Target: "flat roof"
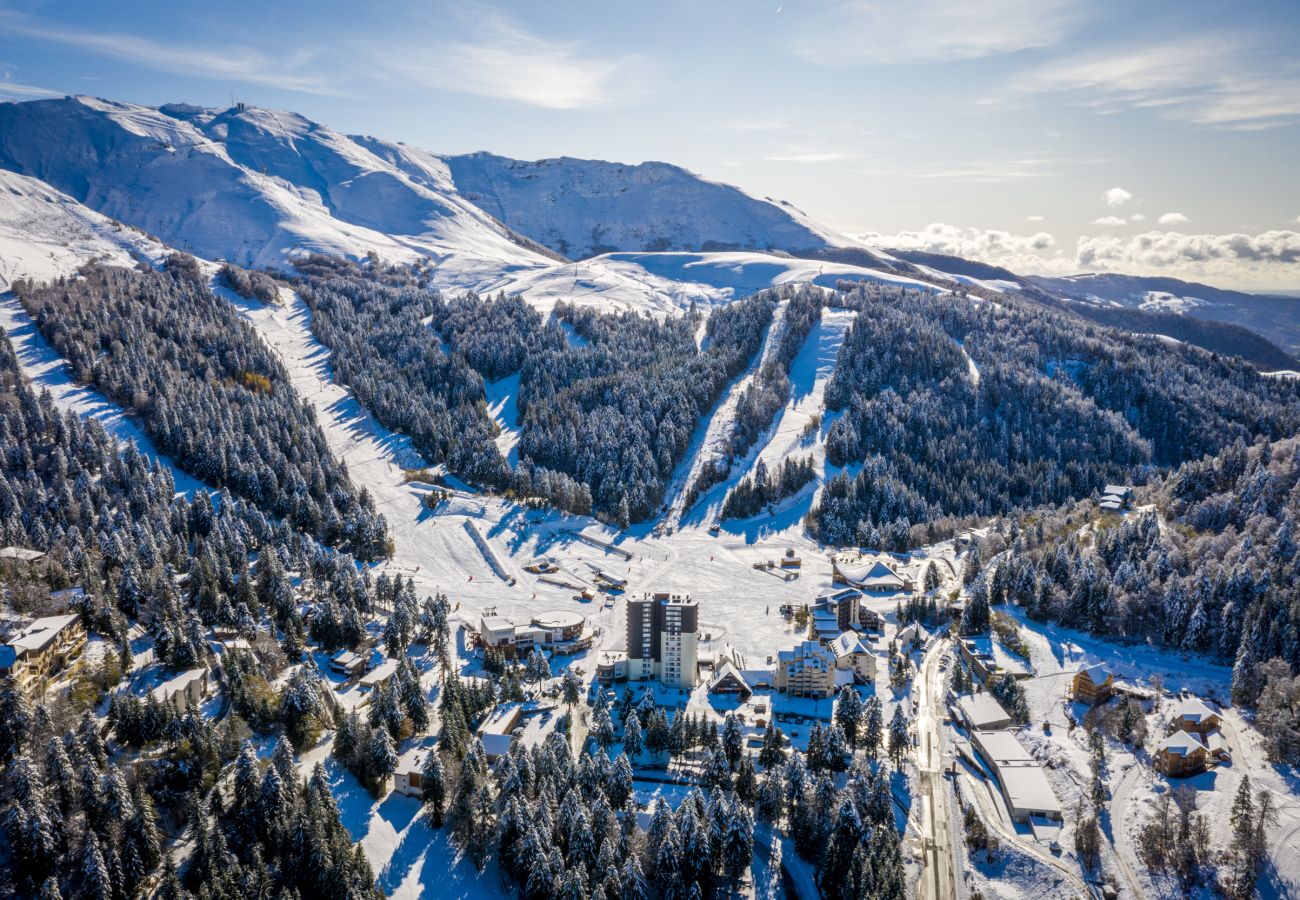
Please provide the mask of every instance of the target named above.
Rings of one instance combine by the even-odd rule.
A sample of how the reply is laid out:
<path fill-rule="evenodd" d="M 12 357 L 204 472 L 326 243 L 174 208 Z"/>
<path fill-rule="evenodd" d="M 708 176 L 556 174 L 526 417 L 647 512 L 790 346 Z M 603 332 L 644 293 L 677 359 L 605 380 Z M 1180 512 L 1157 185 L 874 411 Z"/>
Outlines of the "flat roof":
<path fill-rule="evenodd" d="M 508 735 L 513 732 L 523 711 L 522 703 L 514 702 L 509 702 L 496 707 L 482 723 L 477 730 L 478 734 L 483 737 L 494 735 Z"/>
<path fill-rule="evenodd" d="M 974 744 L 986 761 L 992 766 L 1009 804 L 1014 811 L 1061 814 L 1063 809 L 1040 765 L 1010 732 L 979 730 L 971 734 Z"/>
<path fill-rule="evenodd" d="M 567 628 L 580 626 L 585 622 L 585 617 L 576 611 L 562 610 L 548 610 L 534 616 L 532 620 L 533 625 L 545 629 Z"/>
<path fill-rule="evenodd" d="M 1010 721 L 1009 715 L 988 691 L 975 694 L 966 694 L 959 697 L 957 703 L 962 715 L 973 728 L 983 730 L 997 723 L 1005 723 Z"/>

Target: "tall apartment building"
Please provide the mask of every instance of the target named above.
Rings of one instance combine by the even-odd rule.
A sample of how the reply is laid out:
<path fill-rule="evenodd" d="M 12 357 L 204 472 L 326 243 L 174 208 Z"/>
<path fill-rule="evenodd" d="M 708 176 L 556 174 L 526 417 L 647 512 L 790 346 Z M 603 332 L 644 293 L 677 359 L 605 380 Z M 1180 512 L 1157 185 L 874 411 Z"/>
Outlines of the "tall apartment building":
<path fill-rule="evenodd" d="M 698 674 L 698 605 L 690 596 L 656 593 L 627 601 L 627 635 L 628 677 L 633 680 L 656 679 L 665 685 L 689 689 L 695 686 Z"/>

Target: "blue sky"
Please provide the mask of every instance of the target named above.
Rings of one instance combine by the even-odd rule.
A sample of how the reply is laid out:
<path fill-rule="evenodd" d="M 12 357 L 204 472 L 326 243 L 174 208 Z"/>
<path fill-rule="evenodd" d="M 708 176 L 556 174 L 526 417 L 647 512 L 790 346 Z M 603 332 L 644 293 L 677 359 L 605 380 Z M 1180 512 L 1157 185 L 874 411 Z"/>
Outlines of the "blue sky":
<path fill-rule="evenodd" d="M 0 1 L 0 97 L 17 100 L 79 92 L 150 104 L 179 100 L 224 107 L 233 97 L 256 105 L 293 109 L 342 131 L 385 136 L 447 153 L 485 149 L 522 158 L 568 155 L 634 162 L 659 158 L 762 195 L 789 200 L 819 220 L 846 232 L 879 234 L 882 242 L 975 256 L 1023 270 L 1055 272 L 1100 269 L 1186 275 L 1230 286 L 1300 289 L 1300 5 L 1292 2 L 1073 2 L 1069 0 L 865 0 L 857 2 L 464 3 L 225 2 L 214 4 Z"/>

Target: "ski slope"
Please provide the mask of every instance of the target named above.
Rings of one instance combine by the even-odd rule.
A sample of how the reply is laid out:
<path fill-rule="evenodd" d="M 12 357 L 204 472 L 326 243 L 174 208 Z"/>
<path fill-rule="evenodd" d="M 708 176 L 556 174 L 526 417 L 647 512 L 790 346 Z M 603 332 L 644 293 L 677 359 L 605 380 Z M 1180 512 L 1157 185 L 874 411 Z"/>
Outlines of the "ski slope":
<path fill-rule="evenodd" d="M 779 346 L 784 333 L 788 301 L 782 301 L 776 307 L 759 349 L 747 368 L 731 383 L 711 412 L 697 427 L 685 459 L 681 463 L 666 493 L 671 498 L 662 523 L 663 530 L 670 532 L 676 528 L 687 509 L 686 504 L 690 488 L 695 484 L 706 465 L 724 463 L 729 452 L 736 410 L 740 399 Z"/>
<path fill-rule="evenodd" d="M 750 533 L 779 531 L 800 525 L 826 475 L 824 441 L 830 422 L 824 411 L 824 390 L 832 375 L 846 334 L 857 314 L 850 310 L 826 307 L 819 322 L 814 325 L 790 368 L 791 393 L 786 406 L 778 412 L 775 423 L 742 460 L 737 461 L 729 478 L 706 493 L 692 512 L 691 521 L 711 521 L 720 511 L 727 493 L 755 467 L 761 458 L 771 471 L 787 457 L 812 454 L 816 479 L 793 498 L 784 502 L 774 517 L 765 514 L 746 520 L 721 522 L 724 531 Z M 823 420 L 815 433 L 807 433 L 808 424 L 819 415 Z"/>

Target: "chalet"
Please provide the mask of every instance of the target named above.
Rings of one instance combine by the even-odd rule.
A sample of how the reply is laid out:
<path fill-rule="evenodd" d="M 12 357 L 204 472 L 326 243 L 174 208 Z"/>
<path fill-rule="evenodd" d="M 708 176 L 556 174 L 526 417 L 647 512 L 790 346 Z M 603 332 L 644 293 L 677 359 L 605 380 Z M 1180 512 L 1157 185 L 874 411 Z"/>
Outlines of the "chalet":
<path fill-rule="evenodd" d="M 488 761 L 494 761 L 507 754 L 514 740 L 514 733 L 522 717 L 523 707 L 521 703 L 511 702 L 499 705 L 490 713 L 477 730 L 477 734 L 483 744 Z"/>
<path fill-rule="evenodd" d="M 745 679 L 743 670 L 729 658 L 723 660 L 715 666 L 707 688 L 709 694 L 735 697 L 741 702 L 747 701 L 754 691 Z"/>
<path fill-rule="evenodd" d="M 0 676 L 10 675 L 18 687 L 30 697 L 43 692 L 53 677 L 73 667 L 79 662 L 87 640 L 87 632 L 78 614 L 71 614 L 37 619 L 12 637 L 0 649 Z"/>
<path fill-rule="evenodd" d="M 780 561 L 780 567 L 784 569 L 795 570 L 801 569 L 802 562 L 800 557 L 796 554 L 793 548 L 788 548 Z"/>
<path fill-rule="evenodd" d="M 398 663 L 394 659 L 385 659 L 382 663 L 361 677 L 358 684 L 363 691 L 371 691 L 386 683 L 396 675 Z"/>
<path fill-rule="evenodd" d="M 549 557 L 540 557 L 532 560 L 524 566 L 525 571 L 535 574 L 550 574 L 559 571 L 559 566 L 553 558 Z"/>
<path fill-rule="evenodd" d="M 394 788 L 398 793 L 423 800 L 422 771 L 429 755 L 433 750 L 426 747 L 409 750 L 399 758 L 397 766 L 394 772 Z"/>
<path fill-rule="evenodd" d="M 905 651 L 909 649 L 923 646 L 928 641 L 930 636 L 927 630 L 918 622 L 912 622 L 897 633 L 896 639 L 901 648 Z"/>
<path fill-rule="evenodd" d="M 876 658 L 874 654 L 858 633 L 850 630 L 844 632 L 834 640 L 828 644 L 829 649 L 835 654 L 837 670 L 853 672 L 854 680 L 862 683 L 873 683 L 876 675 Z"/>
<path fill-rule="evenodd" d="M 1083 665 L 1076 673 L 1071 683 L 1071 695 L 1075 700 L 1095 705 L 1109 699 L 1113 691 L 1114 675 L 1101 665 Z"/>
<path fill-rule="evenodd" d="M 359 675 L 367 669 L 368 656 L 365 652 L 359 653 L 346 650 L 341 650 L 331 658 L 329 664 L 331 669 L 350 678 Z"/>
<path fill-rule="evenodd" d="M 1221 725 L 1220 715 L 1196 697 L 1186 697 L 1175 706 L 1170 715 L 1169 731 L 1180 730 L 1202 736 L 1219 729 Z"/>
<path fill-rule="evenodd" d="M 876 561 L 870 564 L 860 562 L 856 564 L 833 561 L 832 566 L 833 581 L 873 593 L 895 593 L 913 590 L 915 586 L 911 579 L 901 575 L 892 567 L 884 561 Z"/>
<path fill-rule="evenodd" d="M 1200 773 L 1206 769 L 1208 754 L 1207 747 L 1194 735 L 1178 729 L 1159 743 L 1153 756 L 1153 761 L 1157 770 L 1169 777 L 1184 777 Z"/>
<path fill-rule="evenodd" d="M 1131 508 L 1132 498 L 1132 487 L 1113 485 L 1106 485 L 1101 494 L 1098 504 L 1101 509 L 1118 512 Z"/>
<path fill-rule="evenodd" d="M 14 546 L 7 546 L 0 549 L 0 560 L 12 560 L 23 563 L 31 564 L 42 560 L 46 555 L 43 551 Z"/>
<path fill-rule="evenodd" d="M 160 702 L 172 705 L 178 713 L 183 712 L 192 705 L 196 705 L 208 696 L 209 690 L 208 671 L 203 668 L 194 668 L 176 675 L 151 690 L 151 696 Z"/>

